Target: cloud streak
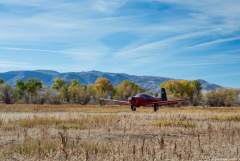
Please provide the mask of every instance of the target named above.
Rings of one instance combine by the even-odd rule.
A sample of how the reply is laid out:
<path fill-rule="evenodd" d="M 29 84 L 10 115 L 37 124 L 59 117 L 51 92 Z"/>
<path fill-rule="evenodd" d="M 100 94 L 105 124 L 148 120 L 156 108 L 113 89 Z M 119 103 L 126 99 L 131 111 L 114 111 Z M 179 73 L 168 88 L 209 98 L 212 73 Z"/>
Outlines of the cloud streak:
<path fill-rule="evenodd" d="M 208 47 L 214 45 L 216 45 L 232 41 L 240 40 L 240 36 L 236 36 L 238 37 L 223 38 L 222 38 L 215 40 L 207 42 L 202 43 L 195 45 L 194 45 L 188 48 L 191 48 L 189 49 L 197 48 Z"/>
<path fill-rule="evenodd" d="M 33 68 L 38 67 L 60 69 L 64 71 L 79 70 L 101 70 L 117 72 L 137 73 L 140 75 L 161 75 L 172 77 L 182 75 L 186 76 L 185 79 L 190 78 L 194 75 L 199 78 L 204 75 L 203 66 L 209 75 L 220 74 L 219 72 L 211 68 L 216 66 L 231 74 L 236 70 L 240 70 L 239 59 L 233 59 L 239 56 L 239 51 L 240 16 L 240 2 L 236 0 L 206 0 L 198 1 L 190 0 L 186 1 L 178 0 L 114 0 L 110 1 L 104 0 L 85 0 L 81 1 L 67 0 L 53 0 L 49 1 L 45 0 L 28 0 L 24 1 L 12 0 L 0 0 L 0 27 L 0 60 L 6 60 L 5 65 L 1 65 L 1 70 L 22 69 L 20 64 Z M 235 49 L 234 53 L 228 52 Z M 177 70 L 182 67 L 185 70 Z M 35 63 L 35 67 L 31 65 Z"/>

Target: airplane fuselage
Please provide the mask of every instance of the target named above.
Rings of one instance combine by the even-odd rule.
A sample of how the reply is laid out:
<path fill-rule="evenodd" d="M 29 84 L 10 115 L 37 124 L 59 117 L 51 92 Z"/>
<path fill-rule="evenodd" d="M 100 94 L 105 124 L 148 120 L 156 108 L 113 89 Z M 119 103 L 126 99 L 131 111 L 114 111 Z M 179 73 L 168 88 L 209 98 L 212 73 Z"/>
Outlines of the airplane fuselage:
<path fill-rule="evenodd" d="M 141 95 L 137 95 L 130 98 L 132 99 L 129 99 L 129 103 L 134 106 L 136 107 L 145 106 L 151 106 L 151 107 L 155 104 L 153 103 L 158 104 L 156 103 L 163 100 L 161 98 L 153 97 L 149 95 L 143 94 L 139 94 Z"/>

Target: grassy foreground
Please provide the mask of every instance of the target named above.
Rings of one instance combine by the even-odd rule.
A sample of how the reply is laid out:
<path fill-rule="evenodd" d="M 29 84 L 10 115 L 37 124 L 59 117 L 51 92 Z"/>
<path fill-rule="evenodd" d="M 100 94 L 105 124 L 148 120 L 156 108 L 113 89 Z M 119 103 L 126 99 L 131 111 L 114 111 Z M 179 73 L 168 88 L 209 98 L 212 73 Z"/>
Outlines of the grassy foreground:
<path fill-rule="evenodd" d="M 135 112 L 131 112 L 129 107 L 107 106 L 102 107 L 96 106 L 64 105 L 21 105 L 0 105 L 0 160 L 6 161 L 15 160 L 33 160 L 52 161 L 67 160 L 71 161 L 75 160 L 96 161 L 136 161 L 181 160 L 240 160 L 240 108 L 195 108 L 191 107 L 175 108 L 161 108 L 158 112 L 154 113 L 152 108 L 142 108 Z"/>

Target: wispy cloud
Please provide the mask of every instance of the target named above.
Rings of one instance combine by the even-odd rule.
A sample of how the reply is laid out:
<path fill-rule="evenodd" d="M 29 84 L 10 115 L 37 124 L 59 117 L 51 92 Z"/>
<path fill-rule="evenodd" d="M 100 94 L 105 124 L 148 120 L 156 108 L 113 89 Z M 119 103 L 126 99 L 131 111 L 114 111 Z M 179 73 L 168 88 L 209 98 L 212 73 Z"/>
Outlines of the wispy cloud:
<path fill-rule="evenodd" d="M 174 46 L 179 42 L 182 41 L 187 40 L 201 36 L 208 35 L 211 33 L 216 31 L 216 29 L 211 30 L 201 31 L 189 33 L 177 35 L 177 36 L 168 37 L 162 40 L 158 40 L 156 41 L 143 44 L 140 44 L 139 46 L 128 49 L 125 49 L 116 54 L 118 55 L 116 56 L 132 58 L 136 57 L 149 56 L 148 54 L 154 53 L 152 54 L 157 55 L 159 54 L 162 55 L 160 51 L 164 51 L 167 47 L 170 47 L 174 50 L 176 49 L 171 47 L 173 47 Z M 167 53 L 169 54 L 165 56 L 170 56 L 168 55 L 172 53 Z M 189 44 L 185 44 L 185 46 L 187 45 Z"/>
<path fill-rule="evenodd" d="M 112 1 L 104 0 L 92 0 L 92 2 L 93 6 L 92 4 L 93 9 L 98 10 L 96 11 L 107 13 L 111 13 L 115 11 L 115 10 L 119 8 L 127 2 L 127 0 L 110 0 Z"/>
<path fill-rule="evenodd" d="M 38 1 L 34 0 L 23 1 L 15 0 L 0 0 L 0 4 L 14 5 L 29 6 L 36 6 L 40 5 L 41 2 L 45 2 L 42 0 Z"/>
<path fill-rule="evenodd" d="M 14 0 L 0 0 L 0 60 L 7 60 L 0 70 L 21 69 L 25 66 L 31 68 L 40 67 L 44 68 L 59 69 L 64 71 L 79 70 L 103 70 L 117 72 L 137 73 L 143 75 L 147 74 L 162 75 L 172 77 L 183 75 L 187 78 L 195 75 L 200 78 L 206 70 L 210 74 L 219 74 L 219 71 L 213 70 L 212 67 L 220 66 L 231 74 L 235 70 L 240 70 L 238 61 L 239 51 L 240 6 L 240 2 L 236 0 L 203 0 L 199 1 L 189 0 L 185 1 L 181 0 L 88 0 L 81 1 L 69 0 L 28 0 L 24 1 Z M 229 50 L 235 50 L 235 53 L 230 53 Z M 22 64 L 21 62 L 27 62 L 31 64 Z M 223 55 L 218 57 L 215 55 Z"/>
<path fill-rule="evenodd" d="M 32 52 L 30 53 L 31 55 L 33 51 L 34 52 L 40 52 L 44 54 L 45 53 L 52 53 L 54 54 L 58 53 L 63 54 L 67 54 L 67 52 L 56 50 L 52 50 L 40 49 L 28 48 L 14 47 L 6 47 L 0 46 L 1 51 L 2 50 L 7 50 L 18 51 L 22 52 L 20 51 L 25 51 Z"/>
<path fill-rule="evenodd" d="M 223 38 L 222 38 L 215 40 L 207 42 L 205 42 L 191 46 L 192 47 L 188 47 L 191 49 L 196 48 L 208 47 L 209 46 L 216 45 L 227 42 L 233 41 L 240 40 L 240 36 L 235 36 L 237 37 Z"/>

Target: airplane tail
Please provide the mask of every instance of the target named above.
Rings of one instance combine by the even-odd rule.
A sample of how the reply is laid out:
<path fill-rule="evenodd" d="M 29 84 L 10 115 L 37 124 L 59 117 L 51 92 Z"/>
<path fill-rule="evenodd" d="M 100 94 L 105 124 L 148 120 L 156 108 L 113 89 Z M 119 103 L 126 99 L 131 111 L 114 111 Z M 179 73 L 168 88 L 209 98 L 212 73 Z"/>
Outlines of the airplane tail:
<path fill-rule="evenodd" d="M 161 88 L 161 98 L 163 101 L 167 101 L 167 94 L 165 88 Z"/>

